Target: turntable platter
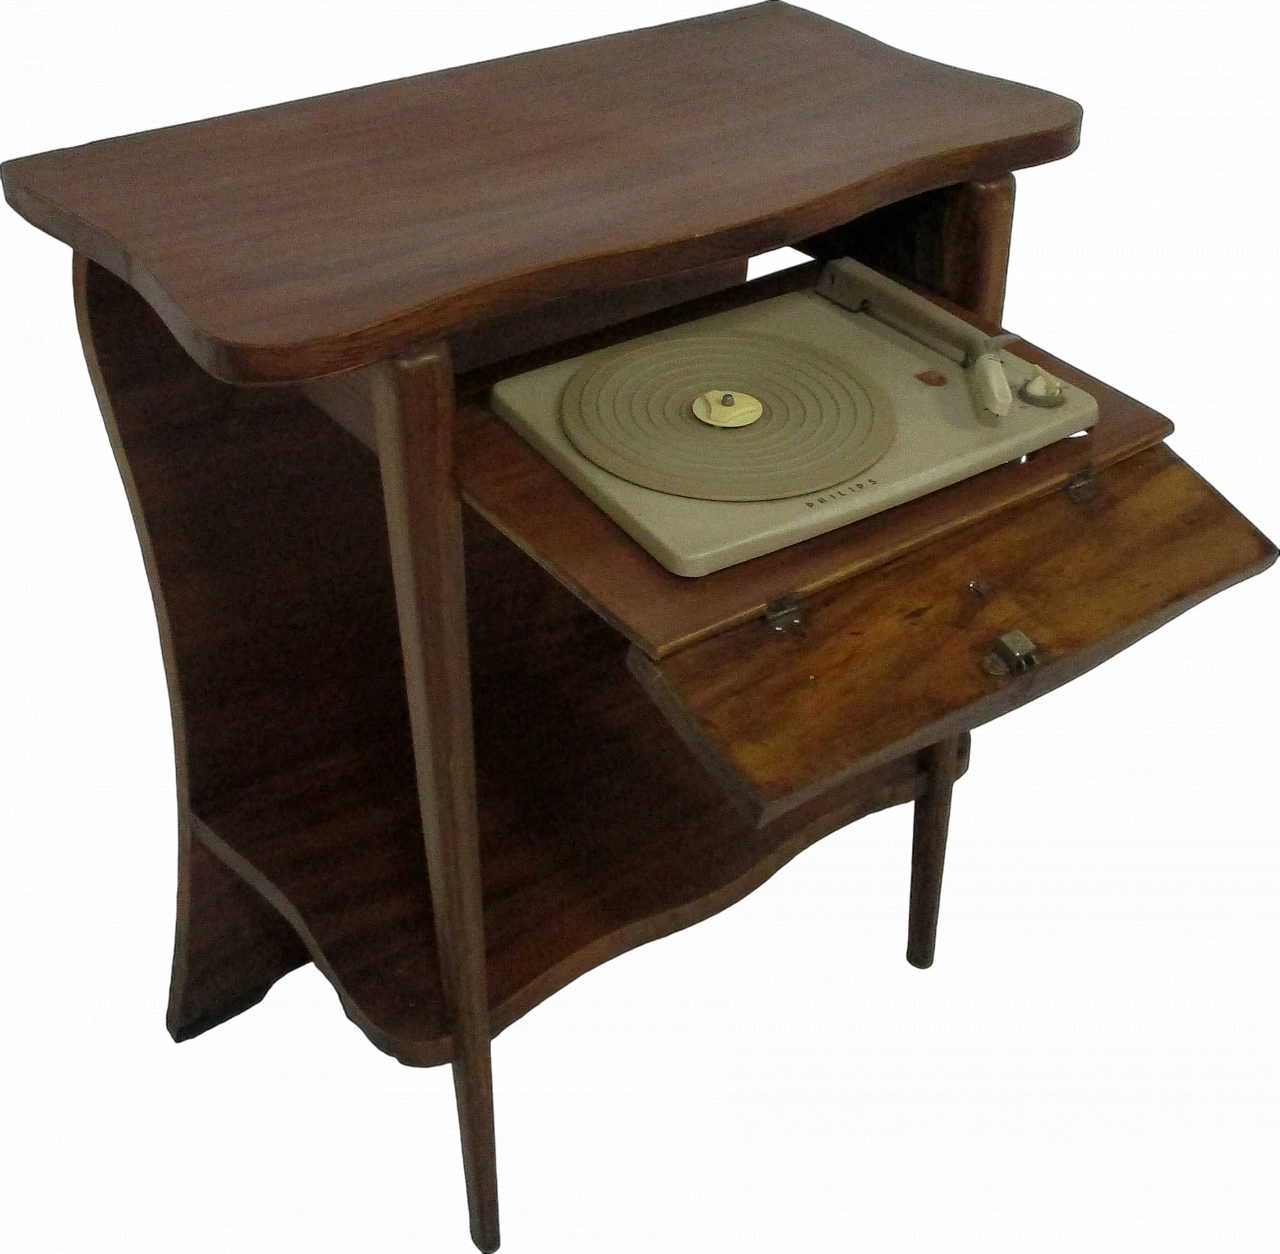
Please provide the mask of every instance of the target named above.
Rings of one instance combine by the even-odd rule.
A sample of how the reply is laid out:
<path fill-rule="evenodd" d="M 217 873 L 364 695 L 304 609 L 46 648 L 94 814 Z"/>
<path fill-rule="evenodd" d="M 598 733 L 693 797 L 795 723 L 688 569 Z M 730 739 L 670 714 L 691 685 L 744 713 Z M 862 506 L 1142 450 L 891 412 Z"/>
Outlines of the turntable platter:
<path fill-rule="evenodd" d="M 676 337 L 593 355 L 571 376 L 561 396 L 561 422 L 572 445 L 594 464 L 632 483 L 677 496 L 712 501 L 772 501 L 817 492 L 855 477 L 876 463 L 894 442 L 895 419 L 888 395 L 849 364 L 810 346 L 771 335 L 737 332 Z M 697 416 L 694 403 L 719 393 L 758 400 L 760 416 L 742 425 L 716 426 Z"/>

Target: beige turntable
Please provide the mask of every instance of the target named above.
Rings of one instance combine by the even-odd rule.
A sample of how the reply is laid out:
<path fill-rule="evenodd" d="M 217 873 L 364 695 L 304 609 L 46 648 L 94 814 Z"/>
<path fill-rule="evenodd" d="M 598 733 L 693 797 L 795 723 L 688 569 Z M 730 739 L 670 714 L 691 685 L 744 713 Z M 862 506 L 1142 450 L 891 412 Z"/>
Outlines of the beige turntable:
<path fill-rule="evenodd" d="M 503 380 L 492 389 L 492 407 L 667 568 L 683 577 L 704 575 L 864 518 L 1012 460 L 1091 426 L 1098 416 L 1094 398 L 1016 356 L 1006 347 L 1015 337 L 992 338 L 862 264 L 846 259 L 828 264 L 815 290 L 794 293 L 715 315 Z"/>

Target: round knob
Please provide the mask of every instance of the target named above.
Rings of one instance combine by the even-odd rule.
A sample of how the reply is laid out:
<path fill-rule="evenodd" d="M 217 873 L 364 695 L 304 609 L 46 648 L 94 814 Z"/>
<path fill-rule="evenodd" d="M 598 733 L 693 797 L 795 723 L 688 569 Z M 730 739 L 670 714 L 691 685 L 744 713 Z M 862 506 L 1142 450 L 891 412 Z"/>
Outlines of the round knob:
<path fill-rule="evenodd" d="M 1054 408 L 1064 404 L 1066 397 L 1060 381 L 1038 366 L 1034 366 L 1032 375 L 1023 384 L 1019 390 L 1020 398 L 1030 404 L 1044 408 Z"/>
<path fill-rule="evenodd" d="M 1036 367 L 1035 372 L 1025 385 L 1029 395 L 1044 397 L 1060 394 L 1061 388 L 1061 383 L 1041 368 Z"/>

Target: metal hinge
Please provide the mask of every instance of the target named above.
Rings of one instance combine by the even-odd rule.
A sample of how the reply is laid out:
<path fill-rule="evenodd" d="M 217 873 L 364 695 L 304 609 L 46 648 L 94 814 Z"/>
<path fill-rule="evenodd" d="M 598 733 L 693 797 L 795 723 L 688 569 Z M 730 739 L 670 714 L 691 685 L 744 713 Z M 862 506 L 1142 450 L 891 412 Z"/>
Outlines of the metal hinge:
<path fill-rule="evenodd" d="M 983 669 L 993 675 L 1019 675 L 1035 668 L 1039 661 L 1037 648 L 1033 641 L 1020 630 L 1013 630 L 1001 636 L 993 645 L 982 661 Z"/>
<path fill-rule="evenodd" d="M 1086 465 L 1075 472 L 1070 476 L 1066 484 L 1066 492 L 1070 500 L 1076 504 L 1084 504 L 1090 502 L 1096 497 L 1098 490 L 1094 468 L 1090 465 Z"/>
<path fill-rule="evenodd" d="M 797 632 L 803 628 L 805 620 L 803 612 L 795 595 L 789 594 L 768 602 L 765 608 L 765 618 L 769 628 L 773 631 L 782 634 Z"/>

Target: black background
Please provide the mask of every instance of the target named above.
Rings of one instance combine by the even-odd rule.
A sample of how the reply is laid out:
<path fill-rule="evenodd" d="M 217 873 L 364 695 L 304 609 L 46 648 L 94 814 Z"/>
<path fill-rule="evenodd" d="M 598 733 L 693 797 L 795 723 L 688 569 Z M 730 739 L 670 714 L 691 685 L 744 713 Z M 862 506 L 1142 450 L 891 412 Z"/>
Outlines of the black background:
<path fill-rule="evenodd" d="M 1170 1116 L 1159 1097 L 1170 1068 L 1191 1060 L 1210 1020 L 1227 1040 L 1248 1040 L 1249 986 L 1266 966 L 1262 855 L 1273 820 L 1252 803 L 1268 795 L 1274 747 L 1274 619 L 1267 580 L 1212 603 L 1086 679 L 978 734 L 972 771 L 958 789 L 937 971 L 916 979 L 902 965 L 908 813 L 882 815 L 804 855 L 753 898 L 693 932 L 625 958 L 563 993 L 497 1042 L 499 1130 L 507 1172 L 508 1249 L 595 1244 L 602 1232 L 679 1231 L 691 1243 L 731 1244 L 732 1214 L 782 1220 L 797 1241 L 837 1238 L 874 1199 L 863 1188 L 870 1135 L 923 1183 L 939 1169 L 923 1148 L 948 1135 L 947 1111 L 1033 1136 L 1074 1118 L 1073 1095 L 1122 1132 L 1137 1107 L 1156 1132 Z M 429 1249 L 464 1249 L 447 1074 L 407 1072 L 365 1044 L 318 975 L 294 975 L 242 1019 L 179 1048 L 163 1032 L 174 830 L 165 697 L 141 568 L 72 335 L 66 252 L 11 218 L 4 220 L 14 519 L 9 528 L 18 687 L 30 687 L 16 789 L 27 815 L 36 941 L 13 966 L 24 993 L 32 1067 L 56 1062 L 76 1133 L 108 1144 L 122 1121 L 153 1136 L 136 1169 L 202 1214 L 211 1191 L 189 1163 L 237 1177 L 236 1195 L 358 1223 L 372 1240 L 407 1222 Z M 1265 190 L 1266 46 L 1248 27 L 1126 30 L 1104 9 L 946 17 L 910 6 L 861 5 L 854 23 L 907 49 L 1069 93 L 1087 109 L 1083 148 L 1071 161 L 1021 174 L 1010 326 L 1176 419 L 1175 446 L 1255 520 L 1275 530 L 1275 308 L 1262 306 L 1262 270 L 1275 269 L 1274 208 Z M 520 19 L 476 8 L 442 34 L 429 15 L 366 14 L 338 29 L 317 10 L 290 19 L 316 33 L 278 47 L 243 13 L 211 26 L 83 31 L 68 52 L 48 29 L 28 31 L 28 65 L 4 85 L 9 152 L 27 152 L 653 19 L 612 8 Z M 1102 1136 L 1097 1172 L 1121 1170 L 1115 1139 Z M 294 1172 L 313 1181 L 287 1203 L 272 1190 Z M 1106 270 L 1096 307 L 1085 307 L 1085 270 Z M 1161 271 L 1161 283 L 1116 283 L 1119 269 Z M 1073 284 L 1041 284 L 1039 270 L 1074 270 Z M 1174 283 L 1174 271 L 1210 270 L 1210 283 Z M 388 26 L 360 39 L 351 25 Z"/>

